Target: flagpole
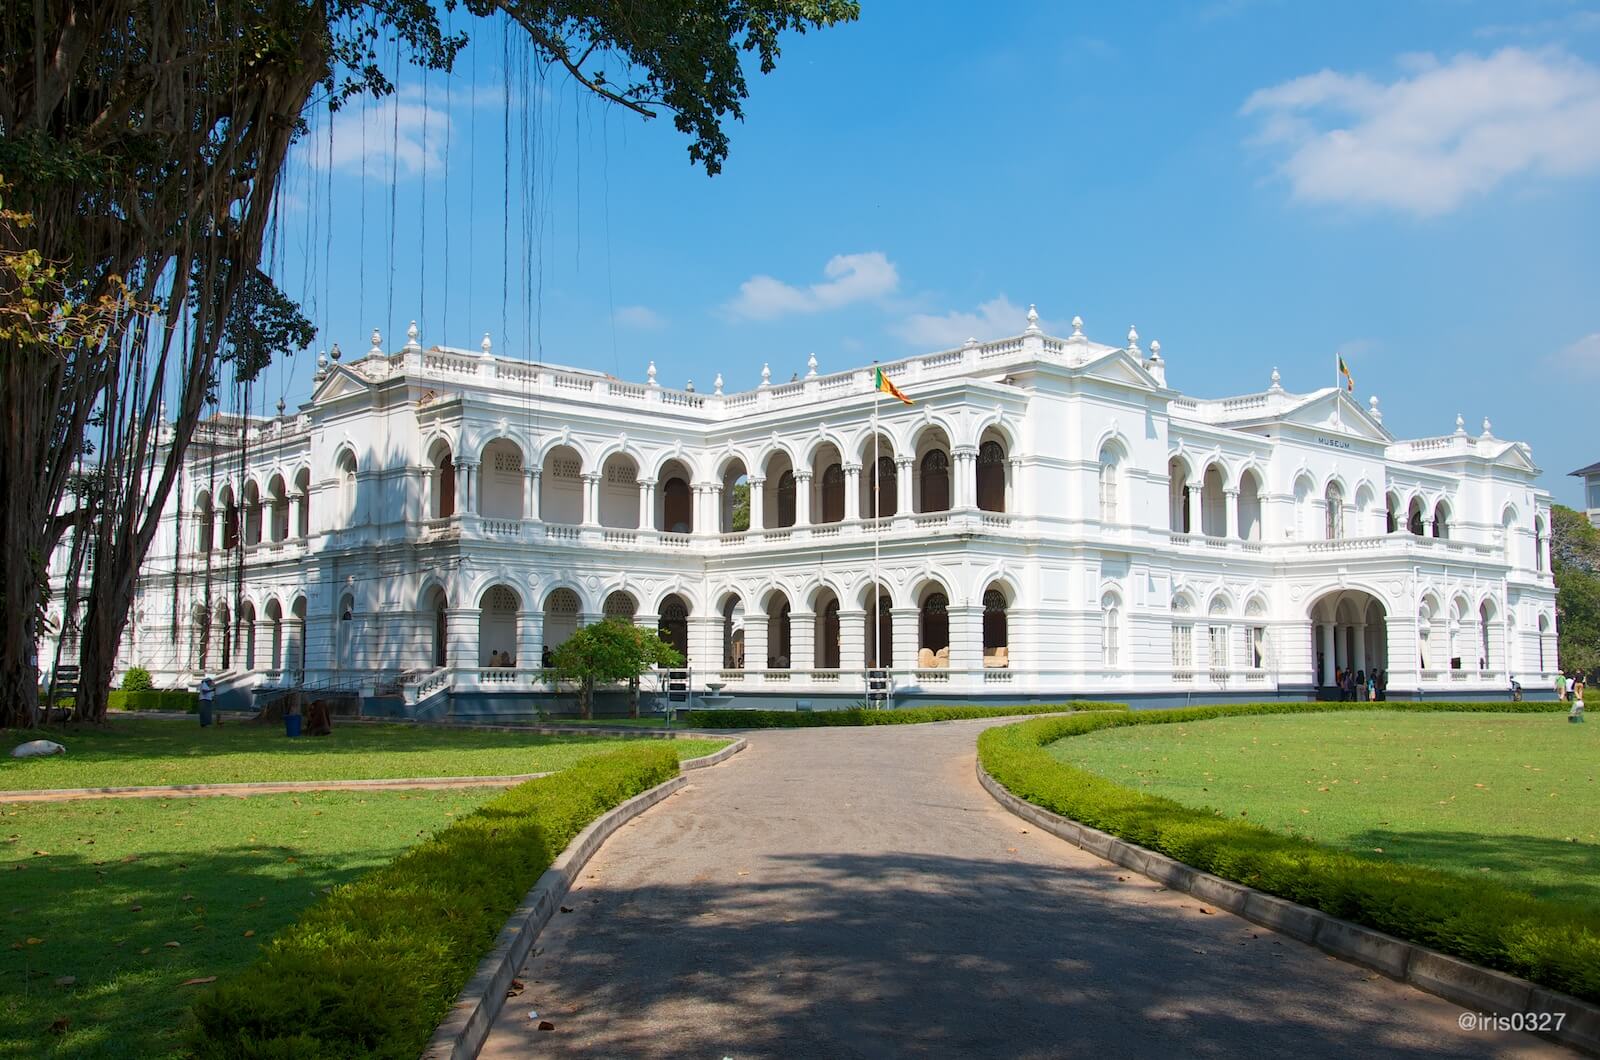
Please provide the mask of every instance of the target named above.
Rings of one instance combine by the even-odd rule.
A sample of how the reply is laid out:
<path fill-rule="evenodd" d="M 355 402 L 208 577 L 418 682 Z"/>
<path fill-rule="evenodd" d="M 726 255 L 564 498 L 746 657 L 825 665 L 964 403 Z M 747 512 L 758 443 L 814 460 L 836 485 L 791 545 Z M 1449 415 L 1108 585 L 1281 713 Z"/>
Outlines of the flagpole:
<path fill-rule="evenodd" d="M 873 489 L 872 511 L 873 521 L 873 620 L 875 624 L 873 632 L 873 670 L 878 669 L 881 649 L 881 593 L 879 583 L 879 562 L 881 526 L 879 522 L 881 478 L 879 471 L 879 399 L 881 392 L 874 378 L 873 397 L 873 417 L 872 424 L 874 445 L 872 473 Z"/>
<path fill-rule="evenodd" d="M 1343 385 L 1340 370 L 1341 357 L 1336 350 L 1335 361 L 1335 406 L 1336 426 L 1342 428 L 1342 401 L 1339 396 Z"/>

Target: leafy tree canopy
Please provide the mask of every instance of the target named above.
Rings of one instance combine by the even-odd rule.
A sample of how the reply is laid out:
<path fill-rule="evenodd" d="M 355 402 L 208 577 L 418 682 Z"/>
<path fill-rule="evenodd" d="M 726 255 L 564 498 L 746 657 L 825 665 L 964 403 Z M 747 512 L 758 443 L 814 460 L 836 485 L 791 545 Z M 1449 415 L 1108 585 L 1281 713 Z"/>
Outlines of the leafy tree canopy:
<path fill-rule="evenodd" d="M 1585 514 L 1560 505 L 1552 507 L 1551 532 L 1552 569 L 1557 588 L 1558 655 L 1562 668 L 1592 673 L 1600 668 L 1600 572 L 1600 531 L 1590 524 Z"/>

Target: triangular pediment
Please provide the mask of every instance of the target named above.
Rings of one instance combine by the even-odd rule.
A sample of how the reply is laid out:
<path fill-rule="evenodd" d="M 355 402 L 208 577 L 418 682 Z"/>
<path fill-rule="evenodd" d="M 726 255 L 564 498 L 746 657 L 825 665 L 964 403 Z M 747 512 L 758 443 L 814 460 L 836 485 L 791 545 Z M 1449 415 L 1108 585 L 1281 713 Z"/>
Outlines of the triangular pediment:
<path fill-rule="evenodd" d="M 330 369 L 326 378 L 314 389 L 312 397 L 313 403 L 335 400 L 346 396 L 369 393 L 373 385 L 342 366 Z"/>
<path fill-rule="evenodd" d="M 1394 438 L 1343 390 L 1328 389 L 1306 397 L 1303 401 L 1281 412 L 1277 418 L 1282 424 L 1291 424 L 1335 438 L 1354 439 L 1380 444 L 1389 444 Z"/>
<path fill-rule="evenodd" d="M 1160 390 L 1161 386 L 1147 370 L 1125 350 L 1114 348 L 1084 363 L 1079 370 L 1082 375 L 1126 386 L 1131 385 L 1143 389 Z"/>

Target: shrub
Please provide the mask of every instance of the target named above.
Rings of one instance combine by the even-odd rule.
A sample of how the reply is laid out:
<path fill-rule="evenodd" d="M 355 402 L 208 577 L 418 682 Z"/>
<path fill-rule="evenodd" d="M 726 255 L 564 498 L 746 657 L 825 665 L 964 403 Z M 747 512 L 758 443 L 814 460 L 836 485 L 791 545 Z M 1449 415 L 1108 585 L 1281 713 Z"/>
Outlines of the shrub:
<path fill-rule="evenodd" d="M 149 670 L 139 666 L 134 666 L 127 669 L 121 684 L 121 690 L 129 692 L 141 692 L 153 690 L 154 686 Z"/>
<path fill-rule="evenodd" d="M 124 689 L 111 691 L 108 695 L 108 708 L 113 710 L 144 711 L 196 712 L 198 708 L 198 694 L 192 691 L 180 690 L 144 690 L 136 691 Z"/>
<path fill-rule="evenodd" d="M 1113 726 L 1182 723 L 1227 716 L 1381 709 L 1411 712 L 1556 712 L 1560 703 L 1389 703 L 1270 703 L 1130 713 L 1102 713 L 1033 720 L 985 731 L 977 741 L 983 767 L 1013 794 L 1059 814 L 1175 858 L 1194 867 L 1463 958 L 1512 973 L 1589 1000 L 1600 1000 L 1600 922 L 1591 914 L 1563 908 L 1514 889 L 1431 869 L 1364 857 L 1137 791 L 1091 772 L 1054 760 L 1044 747 L 1058 740 Z"/>
<path fill-rule="evenodd" d="M 860 708 L 817 712 L 727 709 L 687 711 L 683 720 L 691 727 L 714 729 L 735 728 L 786 728 L 912 724 L 941 721 L 1077 711 L 1128 711 L 1127 704 L 1093 701 L 1074 701 L 1058 704 L 1040 705 L 979 707 L 975 706 L 937 706 L 876 710 Z"/>
<path fill-rule="evenodd" d="M 385 865 L 329 893 L 265 946 L 254 964 L 196 1001 L 189 1044 L 200 1057 L 416 1057 L 526 892 L 577 833 L 605 811 L 677 774 L 677 757 L 669 747 L 653 742 L 581 761 L 561 773 L 519 784 Z"/>

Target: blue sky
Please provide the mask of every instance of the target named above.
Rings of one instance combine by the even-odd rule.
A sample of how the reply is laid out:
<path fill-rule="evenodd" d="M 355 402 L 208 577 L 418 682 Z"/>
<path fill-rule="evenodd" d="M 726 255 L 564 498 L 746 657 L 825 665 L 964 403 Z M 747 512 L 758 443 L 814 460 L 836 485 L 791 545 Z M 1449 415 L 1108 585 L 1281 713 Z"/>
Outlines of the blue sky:
<path fill-rule="evenodd" d="M 764 362 L 784 381 L 815 352 L 823 372 L 1020 331 L 1029 302 L 1057 334 L 1079 313 L 1091 338 L 1118 343 L 1135 324 L 1144 344 L 1160 339 L 1171 385 L 1201 397 L 1263 389 L 1274 366 L 1292 391 L 1331 384 L 1333 352 L 1343 351 L 1362 399 L 1379 394 L 1388 427 L 1403 437 L 1449 433 L 1459 411 L 1475 433 L 1487 414 L 1497 436 L 1528 440 L 1556 498 L 1576 504 L 1581 490 L 1565 473 L 1600 457 L 1587 425 L 1600 358 L 1600 6 L 1545 0 L 1526 2 L 1090 4 L 927 4 L 864 0 L 860 23 L 788 40 L 775 74 L 757 75 L 724 172 L 713 179 L 692 167 L 668 116 L 650 122 L 586 99 L 564 78 L 527 71 L 488 23 L 465 26 L 478 37 L 450 80 L 407 72 L 398 98 L 319 122 L 294 155 L 269 265 L 322 331 L 317 344 L 361 352 L 377 326 L 393 350 L 414 317 L 425 342 L 476 348 L 486 330 L 500 353 L 598 369 L 640 381 L 654 359 L 663 385 L 753 387 Z M 258 400 L 304 399 L 315 351 L 271 369 Z"/>

